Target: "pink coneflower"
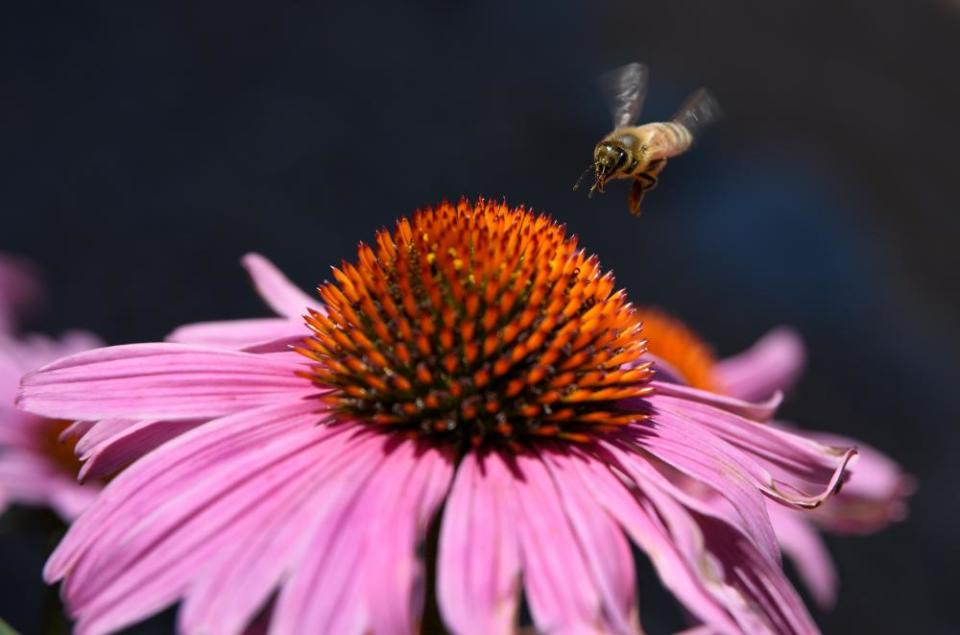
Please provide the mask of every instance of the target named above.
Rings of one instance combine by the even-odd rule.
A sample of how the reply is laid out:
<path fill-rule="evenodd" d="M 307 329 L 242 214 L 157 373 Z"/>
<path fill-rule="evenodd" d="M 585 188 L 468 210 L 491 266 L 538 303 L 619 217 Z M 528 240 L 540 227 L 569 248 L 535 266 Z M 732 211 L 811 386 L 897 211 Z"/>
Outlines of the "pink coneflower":
<path fill-rule="evenodd" d="M 823 443 L 843 447 L 858 447 L 858 460 L 842 490 L 817 510 L 798 512 L 780 505 L 768 504 L 768 510 L 778 539 L 817 603 L 823 607 L 830 607 L 836 599 L 837 577 L 832 560 L 815 527 L 837 534 L 861 534 L 872 533 L 906 517 L 906 499 L 914 489 L 913 480 L 892 460 L 879 451 L 856 440 L 830 434 L 789 430 Z M 658 359 L 660 368 L 690 386 L 727 394 L 744 400 L 762 400 L 791 387 L 802 372 L 805 361 L 804 346 L 799 336 L 788 328 L 779 328 L 767 334 L 748 350 L 734 357 L 718 361 L 703 340 L 675 318 L 657 309 L 644 308 L 638 310 L 644 324 L 644 333 L 649 341 L 649 352 Z M 770 423 L 783 429 L 788 429 L 782 424 Z"/>
<path fill-rule="evenodd" d="M 16 339 L 8 335 L 0 335 L 0 513 L 11 503 L 51 508 L 66 521 L 71 521 L 91 503 L 101 486 L 93 481 L 82 485 L 76 481 L 81 464 L 75 455 L 75 438 L 68 433 L 69 421 L 41 417 L 18 410 L 13 405 L 21 376 L 61 357 L 103 345 L 97 338 L 83 332 L 72 332 L 57 340 L 35 335 Z"/>
<path fill-rule="evenodd" d="M 757 404 L 652 379 L 638 315 L 610 275 L 550 218 L 496 204 L 463 202 L 418 212 L 359 248 L 357 263 L 342 263 L 312 302 L 258 256 L 246 259 L 259 290 L 283 318 L 200 325 L 178 330 L 173 342 L 107 347 L 58 361 L 23 379 L 20 406 L 43 416 L 98 421 L 100 455 L 144 454 L 109 484 L 92 507 L 72 527 L 45 567 L 48 581 L 63 580 L 62 594 L 80 633 L 105 633 L 136 621 L 180 600 L 179 628 L 186 633 L 236 633 L 268 604 L 273 633 L 407 633 L 417 631 L 427 594 L 448 629 L 456 633 L 511 633 L 516 625 L 521 591 L 539 632 L 638 632 L 634 565 L 627 536 L 649 555 L 663 582 L 693 615 L 719 633 L 811 633 L 817 629 L 783 573 L 763 497 L 796 507 L 816 507 L 838 488 L 853 450 L 828 446 L 758 423 L 772 416 L 775 401 Z M 674 484 L 674 474 L 684 474 L 724 501 L 707 504 Z M 177 425 L 179 434 L 157 447 L 144 434 Z M 424 539 L 432 522 L 439 522 L 436 545 Z"/>

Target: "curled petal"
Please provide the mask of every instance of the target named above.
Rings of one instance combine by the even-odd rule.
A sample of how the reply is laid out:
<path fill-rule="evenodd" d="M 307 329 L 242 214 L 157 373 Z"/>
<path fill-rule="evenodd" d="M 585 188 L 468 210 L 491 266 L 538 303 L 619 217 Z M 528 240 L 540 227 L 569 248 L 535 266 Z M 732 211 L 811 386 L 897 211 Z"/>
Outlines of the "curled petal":
<path fill-rule="evenodd" d="M 655 418 L 665 427 L 686 428 L 692 435 L 703 434 L 716 438 L 741 457 L 740 464 L 748 469 L 757 486 L 769 497 L 790 506 L 807 509 L 816 508 L 838 491 L 844 480 L 847 467 L 857 454 L 856 448 L 828 446 L 770 425 L 759 424 L 718 409 L 668 396 L 655 395 L 649 399 L 657 411 Z"/>
<path fill-rule="evenodd" d="M 821 433 L 811 433 L 807 435 L 819 442 L 834 445 L 857 444 L 859 453 L 858 461 L 851 469 L 850 477 L 836 496 L 814 512 L 811 519 L 823 528 L 834 533 L 860 535 L 874 532 L 907 517 L 907 500 L 916 489 L 915 480 L 888 456 L 874 448 L 847 438 Z"/>

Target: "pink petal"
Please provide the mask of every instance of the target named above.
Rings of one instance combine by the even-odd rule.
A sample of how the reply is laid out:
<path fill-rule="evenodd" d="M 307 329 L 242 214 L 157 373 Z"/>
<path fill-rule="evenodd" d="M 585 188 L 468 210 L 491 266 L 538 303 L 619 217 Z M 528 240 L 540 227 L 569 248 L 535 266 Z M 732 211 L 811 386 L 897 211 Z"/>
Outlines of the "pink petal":
<path fill-rule="evenodd" d="M 269 306 L 278 314 L 285 317 L 298 319 L 307 312 L 308 307 L 321 312 L 324 311 L 320 303 L 306 294 L 293 284 L 266 258 L 256 253 L 250 253 L 243 257 L 242 262 L 252 279 L 257 290 Z"/>
<path fill-rule="evenodd" d="M 715 408 L 663 395 L 653 395 L 650 400 L 657 412 L 655 417 L 663 426 L 686 429 L 692 436 L 713 437 L 729 445 L 727 453 L 741 456 L 740 464 L 748 469 L 757 486 L 768 496 L 787 505 L 809 509 L 817 507 L 838 490 L 843 481 L 847 465 L 856 457 L 856 449 L 827 446 L 769 425 L 761 425 Z"/>
<path fill-rule="evenodd" d="M 895 522 L 903 520 L 908 514 L 906 499 L 917 489 L 914 479 L 889 457 L 876 449 L 851 439 L 822 433 L 807 433 L 795 431 L 799 434 L 811 437 L 822 443 L 837 444 L 857 444 L 859 455 L 856 464 L 852 467 L 850 477 L 839 493 L 815 512 L 811 519 L 823 528 L 835 533 L 860 535 L 876 532 Z"/>
<path fill-rule="evenodd" d="M 43 425 L 44 419 L 19 410 L 12 406 L 0 405 L 0 447 L 31 448 L 37 448 L 40 443 L 40 439 L 37 434 L 37 426 Z"/>
<path fill-rule="evenodd" d="M 772 563 L 780 564 L 779 547 L 770 523 L 760 485 L 769 481 L 769 475 L 747 457 L 703 431 L 682 421 L 675 425 L 669 418 L 658 415 L 632 442 L 691 480 L 691 484 L 670 482 L 679 480 L 677 476 L 660 474 L 661 468 L 652 457 L 634 449 L 628 451 L 614 444 L 606 446 L 633 479 L 655 482 L 688 505 L 708 515 L 713 515 L 738 528 L 753 541 Z M 727 501 L 728 505 L 696 500 L 694 486 L 714 492 Z"/>
<path fill-rule="evenodd" d="M 316 416 L 287 408 L 285 418 L 298 424 L 257 447 L 247 447 L 243 453 L 215 463 L 150 498 L 149 507 L 134 514 L 132 509 L 107 519 L 111 526 L 87 548 L 63 586 L 63 595 L 78 622 L 78 628 L 96 632 L 111 631 L 138 620 L 172 602 L 186 591 L 190 582 L 212 560 L 240 547 L 288 497 L 307 492 L 324 454 L 321 447 L 330 436 L 343 431 L 316 426 Z M 158 479 L 166 475 L 157 473 L 161 466 L 149 465 L 149 469 L 137 468 L 183 439 L 182 453 L 188 454 L 215 422 L 166 445 L 130 468 L 136 482 L 153 475 Z M 188 467 L 182 463 L 173 469 L 183 473 Z M 227 438 L 233 432 L 221 429 L 221 437 Z M 261 424 L 271 428 L 269 419 Z M 109 485 L 103 496 L 109 498 Z"/>
<path fill-rule="evenodd" d="M 573 462 L 584 486 L 596 499 L 624 528 L 640 548 L 648 555 L 664 585 L 684 604 L 685 608 L 711 626 L 719 633 L 738 633 L 739 629 L 724 607 L 707 589 L 709 582 L 702 579 L 703 570 L 698 561 L 702 552 L 702 540 L 698 541 L 698 532 L 689 532 L 684 535 L 672 535 L 664 525 L 652 503 L 636 491 L 632 492 L 606 466 L 597 461 Z"/>
<path fill-rule="evenodd" d="M 65 477 L 50 492 L 48 504 L 62 519 L 69 523 L 73 521 L 91 505 L 100 491 L 100 486 L 96 484 L 79 484 Z"/>
<path fill-rule="evenodd" d="M 75 445 L 75 452 L 78 457 L 84 460 L 97 447 L 142 422 L 129 419 L 105 419 L 100 421 L 84 422 L 86 429 Z"/>
<path fill-rule="evenodd" d="M 571 454 L 546 451 L 541 455 L 553 478 L 565 512 L 589 567 L 601 596 L 607 621 L 612 632 L 633 633 L 639 630 L 637 618 L 635 570 L 629 546 L 620 528 L 584 487 L 573 463 L 577 461 Z"/>
<path fill-rule="evenodd" d="M 108 347 L 66 357 L 25 376 L 22 381 L 19 406 L 28 411 L 52 418 L 87 419 L 127 418 L 132 419 L 191 419 L 215 417 L 315 392 L 308 381 L 295 375 L 299 367 L 290 357 L 253 354 L 178 344 L 155 343 Z"/>
<path fill-rule="evenodd" d="M 453 462 L 451 457 L 438 450 L 421 448 L 411 460 L 416 462 L 416 466 L 403 483 L 400 491 L 389 498 L 385 504 L 379 506 L 371 526 L 368 541 L 376 548 L 368 549 L 362 586 L 367 599 L 372 633 L 414 633 L 419 631 L 418 625 L 424 599 L 425 588 L 423 565 L 416 552 L 426 533 L 427 526 L 445 497 L 452 479 Z"/>
<path fill-rule="evenodd" d="M 79 443 L 76 450 L 84 462 L 78 475 L 79 480 L 104 477 L 120 470 L 162 444 L 204 423 L 204 420 L 185 420 L 181 421 L 138 421 L 126 426 L 95 445 L 92 445 L 81 454 Z M 98 427 L 106 422 L 101 422 Z"/>
<path fill-rule="evenodd" d="M 203 568 L 192 582 L 179 616 L 180 629 L 184 632 L 239 633 L 256 616 L 283 578 L 298 567 L 318 517 L 323 518 L 323 509 L 342 481 L 354 478 L 365 469 L 365 462 L 382 441 L 371 435 L 356 435 L 348 432 L 333 436 L 317 447 L 316 469 L 303 483 L 284 498 L 274 498 L 275 506 L 252 527 L 245 538 L 224 549 Z"/>
<path fill-rule="evenodd" d="M 58 440 L 62 442 L 71 439 L 76 439 L 81 438 L 97 423 L 90 421 L 75 421 L 62 431 Z"/>
<path fill-rule="evenodd" d="M 106 487 L 94 506 L 71 527 L 48 561 L 43 575 L 50 582 L 59 580 L 74 569 L 78 561 L 91 550 L 109 553 L 113 542 L 125 533 L 129 522 L 136 521 L 156 507 L 155 501 L 165 499 L 169 492 L 180 492 L 194 485 L 198 474 L 230 463 L 236 457 L 243 457 L 279 436 L 305 426 L 313 427 L 323 417 L 313 413 L 313 405 L 302 400 L 242 412 L 210 422 L 178 437 L 150 453 L 122 472 Z"/>
<path fill-rule="evenodd" d="M 555 483 L 540 458 L 520 454 L 516 458 L 516 495 L 519 514 L 516 519 L 518 525 L 525 590 L 534 622 L 538 630 L 549 633 L 574 633 L 599 631 L 607 623 L 613 631 L 615 616 L 609 614 L 593 571 L 571 526 Z"/>
<path fill-rule="evenodd" d="M 818 630 L 803 603 L 780 568 L 773 565 L 758 552 L 754 544 L 727 525 L 712 518 L 691 514 L 672 513 L 665 511 L 674 501 L 652 488 L 649 493 L 669 523 L 677 527 L 695 520 L 703 537 L 704 550 L 712 562 L 710 576 L 714 581 L 716 592 L 728 602 L 729 608 L 745 633 L 770 632 L 780 634 L 816 634 Z M 768 625 L 762 628 L 756 623 L 758 618 Z"/>
<path fill-rule="evenodd" d="M 405 485 L 410 482 L 425 495 L 421 518 L 414 520 L 418 524 L 430 515 L 428 508 L 435 504 L 449 477 L 449 470 L 442 465 L 448 459 L 434 450 L 418 455 L 415 442 L 393 440 L 388 446 L 381 437 L 380 447 L 373 448 L 365 459 L 358 461 L 365 469 L 350 479 L 341 479 L 340 486 L 330 491 L 323 509 L 316 511 L 320 521 L 294 574 L 281 590 L 274 612 L 270 631 L 279 635 L 290 633 L 362 633 L 372 629 L 372 619 L 386 620 L 391 628 L 383 632 L 398 633 L 413 632 L 414 623 L 405 616 L 416 617 L 419 611 L 417 590 L 413 587 L 417 572 L 411 570 L 409 556 L 378 570 L 378 575 L 388 577 L 370 588 L 371 559 L 380 545 L 372 536 L 383 537 L 385 519 L 380 511 L 402 496 Z M 392 608 L 383 613 L 371 605 L 375 602 L 404 603 L 409 609 Z M 393 545 L 398 550 L 413 549 L 411 531 L 400 539 L 404 546 Z"/>
<path fill-rule="evenodd" d="M 46 505 L 49 500 L 49 495 L 52 485 L 59 476 L 56 469 L 44 456 L 28 451 L 23 451 L 12 449 L 4 449 L 0 456 L 0 486 L 6 493 L 7 497 L 10 501 L 28 505 Z"/>
<path fill-rule="evenodd" d="M 240 350 L 263 346 L 278 340 L 298 341 L 308 336 L 309 332 L 301 319 L 275 318 L 205 322 L 181 326 L 167 336 L 166 341 Z"/>
<path fill-rule="evenodd" d="M 514 633 L 519 594 L 520 574 L 519 547 L 515 519 L 518 513 L 513 491 L 515 478 L 499 453 L 489 453 L 482 456 L 470 451 L 462 460 L 458 467 L 455 481 L 443 515 L 439 544 L 437 593 L 440 610 L 448 627 L 459 635 L 493 635 Z"/>
<path fill-rule="evenodd" d="M 45 455 L 8 448 L 4 448 L 0 453 L 0 490 L 4 490 L 7 501 L 27 505 L 50 507 L 63 519 L 68 522 L 73 520 L 88 507 L 96 496 L 100 488 L 94 485 L 81 485 L 75 482 L 72 477 L 50 461 Z"/>
<path fill-rule="evenodd" d="M 650 384 L 656 388 L 656 394 L 680 398 L 692 403 L 698 403 L 735 414 L 755 421 L 764 422 L 770 420 L 783 399 L 782 393 L 775 393 L 767 397 L 763 402 L 753 403 L 715 393 L 694 388 L 675 383 L 654 381 Z"/>
<path fill-rule="evenodd" d="M 770 332 L 760 339 L 748 350 L 718 363 L 715 369 L 717 381 L 727 393 L 735 397 L 749 401 L 765 399 L 779 391 L 788 391 L 803 371 L 805 364 L 805 348 L 799 335 L 791 329 L 782 327 Z"/>
<path fill-rule="evenodd" d="M 817 604 L 823 609 L 830 609 L 835 603 L 837 591 L 837 573 L 826 546 L 816 530 L 811 525 L 807 514 L 787 509 L 780 506 L 770 504 L 770 515 L 775 531 L 784 551 L 793 562 L 801 579 L 810 592 Z"/>

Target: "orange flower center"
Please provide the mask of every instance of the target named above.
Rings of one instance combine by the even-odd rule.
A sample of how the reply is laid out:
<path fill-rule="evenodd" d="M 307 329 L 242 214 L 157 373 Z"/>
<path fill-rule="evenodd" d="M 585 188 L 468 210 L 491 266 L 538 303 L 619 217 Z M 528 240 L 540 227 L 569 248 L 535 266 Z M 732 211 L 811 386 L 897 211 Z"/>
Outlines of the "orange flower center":
<path fill-rule="evenodd" d="M 648 340 L 647 346 L 649 353 L 670 365 L 690 386 L 705 390 L 717 390 L 713 376 L 716 358 L 710 347 L 693 331 L 677 319 L 658 309 L 652 308 L 639 308 L 636 313 L 642 321 L 644 335 Z"/>
<path fill-rule="evenodd" d="M 590 435 L 643 419 L 641 415 L 616 410 L 615 401 L 649 394 L 650 365 L 639 362 L 646 349 L 640 334 L 641 320 L 622 292 L 614 290 L 614 276 L 601 270 L 596 258 L 578 249 L 576 238 L 547 216 L 480 200 L 418 211 L 412 218 L 399 220 L 394 231 L 380 230 L 374 247 L 360 244 L 357 264 L 345 263 L 333 270 L 334 280 L 318 288 L 329 313 L 312 312 L 305 318 L 313 334 L 298 351 L 316 362 L 303 374 L 327 391 L 321 398 L 344 418 L 462 443 L 517 442 L 546 437 L 586 442 Z"/>
<path fill-rule="evenodd" d="M 75 454 L 75 447 L 78 439 L 74 437 L 61 440 L 61 434 L 74 422 L 63 420 L 46 420 L 37 424 L 41 427 L 41 448 L 43 453 L 55 464 L 66 473 L 73 477 L 77 476 L 82 464 Z"/>

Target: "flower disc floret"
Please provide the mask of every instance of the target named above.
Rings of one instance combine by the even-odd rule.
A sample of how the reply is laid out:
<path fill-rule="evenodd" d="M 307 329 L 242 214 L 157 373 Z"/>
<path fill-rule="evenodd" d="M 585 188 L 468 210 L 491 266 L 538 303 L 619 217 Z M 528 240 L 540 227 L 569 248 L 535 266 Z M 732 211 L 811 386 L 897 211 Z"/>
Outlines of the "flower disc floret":
<path fill-rule="evenodd" d="M 481 200 L 422 210 L 398 222 L 393 232 L 380 230 L 375 246 L 359 245 L 357 263 L 344 262 L 319 289 L 327 313 L 311 310 L 305 319 L 313 334 L 298 351 L 315 361 L 305 375 L 328 392 L 320 398 L 343 418 L 447 440 L 453 443 L 519 442 L 547 436 L 580 442 L 643 417 L 614 408 L 617 401 L 649 394 L 650 364 L 640 362 L 645 350 L 640 319 L 622 291 L 615 291 L 613 274 L 602 272 L 597 259 L 577 247 L 577 239 L 548 216 Z"/>

